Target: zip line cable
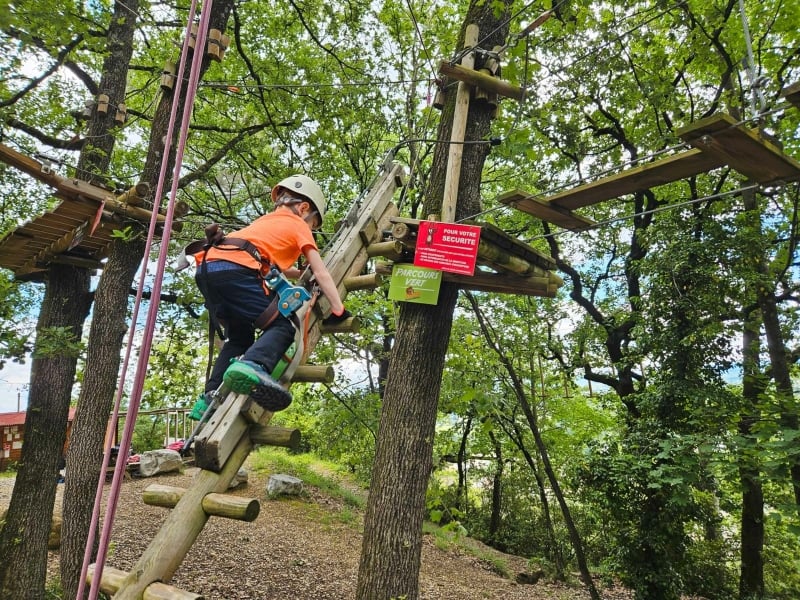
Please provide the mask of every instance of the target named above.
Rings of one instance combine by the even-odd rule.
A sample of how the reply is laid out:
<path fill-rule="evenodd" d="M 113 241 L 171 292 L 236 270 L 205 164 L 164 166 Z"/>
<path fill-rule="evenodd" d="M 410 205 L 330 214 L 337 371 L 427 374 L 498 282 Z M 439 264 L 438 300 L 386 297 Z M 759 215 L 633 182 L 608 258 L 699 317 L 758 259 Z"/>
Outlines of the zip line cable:
<path fill-rule="evenodd" d="M 607 47 L 622 40 L 636 31 L 676 9 L 687 4 L 688 0 L 680 0 L 673 5 L 666 8 L 660 12 L 628 29 L 617 35 L 594 47 L 559 69 L 557 73 L 551 73 L 542 77 L 540 81 L 545 81 L 569 69 L 595 55 Z M 641 12 L 625 19 L 642 14 Z"/>
<path fill-rule="evenodd" d="M 435 67 L 420 30 L 419 25 L 410 0 L 406 0 L 406 4 L 408 11 L 413 23 L 416 35 L 420 43 L 423 52 L 434 80 L 436 79 L 436 71 Z"/>
<path fill-rule="evenodd" d="M 747 17 L 743 0 L 739 0 L 739 6 L 746 49 L 746 55 L 744 61 L 750 86 L 751 97 L 750 99 L 753 116 L 757 116 L 764 112 L 766 108 L 766 102 L 761 87 L 762 81 L 757 76 L 754 60 L 751 37 L 749 29 Z"/>
<path fill-rule="evenodd" d="M 431 78 L 428 82 L 428 90 L 427 105 L 430 106 L 431 82 L 435 82 L 438 87 L 440 84 L 436 70 L 419 27 L 418 21 L 415 14 L 410 0 L 406 0 L 406 4 L 413 23 L 417 37 L 421 46 L 431 72 Z M 409 166 L 409 173 L 407 185 L 403 186 L 398 204 L 398 210 L 402 209 L 408 190 L 414 183 L 420 160 L 420 152 L 414 151 L 409 145 L 409 152 L 412 160 Z M 426 132 L 430 124 L 432 111 L 428 110 L 420 131 Z M 409 89 L 407 96 L 411 94 Z"/>
<path fill-rule="evenodd" d="M 96 560 L 96 566 L 90 587 L 89 600 L 96 600 L 109 545 L 117 504 L 131 443 L 137 413 L 139 408 L 159 303 L 153 300 L 149 306 L 134 382 L 129 401 L 128 414 L 115 468 Z M 119 382 L 113 417 L 115 423 L 118 416 L 128 364 L 134 343 L 135 329 L 147 271 L 147 258 L 154 238 L 159 205 L 162 197 L 181 92 L 183 71 L 187 62 L 191 27 L 195 19 L 197 0 L 192 0 L 182 49 L 179 79 L 175 87 L 157 187 L 136 300 L 130 327 L 125 359 Z M 174 165 L 170 198 L 167 208 L 156 276 L 152 292 L 152 298 L 159 298 L 174 213 L 174 207 L 182 161 L 189 130 L 189 124 L 203 56 L 203 52 L 194 52 L 192 56 L 191 72 L 186 94 Z M 83 599 L 84 584 L 96 532 L 100 502 L 110 455 L 111 438 L 106 443 L 103 465 L 100 475 L 90 534 L 87 540 L 77 599 Z M 213 0 L 204 0 L 197 35 L 197 48 L 204 48 Z"/>

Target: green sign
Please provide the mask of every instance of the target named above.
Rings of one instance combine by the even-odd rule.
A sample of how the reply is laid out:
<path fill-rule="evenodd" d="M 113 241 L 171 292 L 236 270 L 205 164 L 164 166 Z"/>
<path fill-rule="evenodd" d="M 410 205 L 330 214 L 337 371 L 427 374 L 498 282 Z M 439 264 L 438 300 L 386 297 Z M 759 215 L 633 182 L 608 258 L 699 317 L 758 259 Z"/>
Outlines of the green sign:
<path fill-rule="evenodd" d="M 393 269 L 389 290 L 389 299 L 393 300 L 427 304 L 437 304 L 442 275 L 442 271 L 430 268 L 420 267 L 409 264 L 396 264 Z"/>

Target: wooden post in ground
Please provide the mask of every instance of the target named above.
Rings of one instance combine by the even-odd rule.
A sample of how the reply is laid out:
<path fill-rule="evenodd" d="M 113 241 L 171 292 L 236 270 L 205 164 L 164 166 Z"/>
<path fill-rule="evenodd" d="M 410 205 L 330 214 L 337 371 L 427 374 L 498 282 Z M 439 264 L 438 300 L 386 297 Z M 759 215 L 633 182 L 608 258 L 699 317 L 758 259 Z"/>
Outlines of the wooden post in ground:
<path fill-rule="evenodd" d="M 115 600 L 141 600 L 147 587 L 154 582 L 168 582 L 181 563 L 186 554 L 203 528 L 209 516 L 204 510 L 202 504 L 203 498 L 210 493 L 224 493 L 251 450 L 253 445 L 248 435 L 243 435 L 236 447 L 219 473 L 203 469 L 197 474 L 191 487 L 183 495 L 135 566 L 120 584 Z M 267 422 L 271 417 L 272 413 L 263 413 Z M 236 394 L 231 394 L 227 401 L 232 402 Z"/>
<path fill-rule="evenodd" d="M 441 220 L 445 222 L 454 222 L 455 218 L 464 142 L 468 115 L 471 87 L 463 81 L 459 81 L 457 91 L 448 158 L 448 168 L 446 172 Z M 475 24 L 467 25 L 465 36 L 465 48 L 472 48 L 477 45 L 479 30 Z M 469 51 L 462 59 L 461 64 L 464 68 L 473 69 L 475 61 L 474 51 Z"/>

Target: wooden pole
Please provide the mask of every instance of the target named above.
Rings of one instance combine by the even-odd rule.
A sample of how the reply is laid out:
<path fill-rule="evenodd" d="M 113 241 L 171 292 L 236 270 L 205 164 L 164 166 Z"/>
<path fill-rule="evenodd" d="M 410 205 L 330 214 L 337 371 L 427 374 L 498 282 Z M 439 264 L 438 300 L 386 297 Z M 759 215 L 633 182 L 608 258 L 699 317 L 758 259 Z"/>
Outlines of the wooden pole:
<path fill-rule="evenodd" d="M 186 491 L 140 558 L 136 566 L 127 574 L 114 598 L 118 600 L 141 600 L 146 589 L 155 582 L 169 581 L 206 523 L 208 516 L 202 508 L 202 499 L 210 492 L 222 493 L 236 474 L 254 445 L 248 435 L 243 435 L 234 451 L 228 458 L 220 473 L 207 470 L 202 470 L 196 475 L 192 487 Z M 272 417 L 271 413 L 265 413 L 266 420 Z"/>
<path fill-rule="evenodd" d="M 255 444 L 277 446 L 291 448 L 295 449 L 299 447 L 301 437 L 301 433 L 299 429 L 295 429 L 265 425 L 255 424 L 250 427 L 249 433 L 251 441 Z"/>
<path fill-rule="evenodd" d="M 158 582 L 154 582 L 143 591 L 142 600 L 203 600 L 203 596 L 195 593 L 185 591 L 163 583 Z M 105 566 L 103 570 L 102 576 L 99 588 L 101 592 L 113 596 L 120 588 L 128 573 L 110 566 Z M 93 564 L 89 566 L 87 574 L 87 583 L 90 583 L 97 567 Z"/>
<path fill-rule="evenodd" d="M 218 493 L 209 493 L 202 500 L 203 509 L 209 516 L 218 516 L 250 522 L 256 519 L 260 511 L 259 500 Z M 143 501 L 146 505 L 174 508 L 187 490 L 183 488 L 158 484 L 153 484 L 147 487 L 143 494 Z"/>
<path fill-rule="evenodd" d="M 379 256 L 387 258 L 391 260 L 400 261 L 402 258 L 405 247 L 403 243 L 397 240 L 392 240 L 388 241 L 374 243 L 367 246 L 367 255 L 372 258 Z"/>
<path fill-rule="evenodd" d="M 457 90 L 448 159 L 448 168 L 446 174 L 443 200 L 442 205 L 442 222 L 455 222 L 456 209 L 463 151 L 470 97 L 470 86 L 463 81 L 459 81 Z M 469 24 L 465 33 L 465 48 L 472 48 L 477 44 L 479 32 L 477 25 Z M 461 65 L 466 69 L 473 70 L 475 62 L 474 52 L 470 51 L 462 58 Z"/>
<path fill-rule="evenodd" d="M 374 289 L 383 284 L 383 277 L 375 273 L 369 273 L 367 274 L 344 278 L 343 284 L 348 292 L 367 289 Z"/>
<path fill-rule="evenodd" d="M 326 383 L 330 383 L 334 382 L 335 372 L 331 365 L 299 365 L 292 378 L 292 382 Z"/>
<path fill-rule="evenodd" d="M 439 72 L 444 75 L 491 92 L 520 101 L 524 100 L 525 92 L 521 88 L 511 85 L 491 75 L 483 73 L 479 71 L 459 65 L 452 65 L 445 61 L 441 61 L 439 69 Z"/>

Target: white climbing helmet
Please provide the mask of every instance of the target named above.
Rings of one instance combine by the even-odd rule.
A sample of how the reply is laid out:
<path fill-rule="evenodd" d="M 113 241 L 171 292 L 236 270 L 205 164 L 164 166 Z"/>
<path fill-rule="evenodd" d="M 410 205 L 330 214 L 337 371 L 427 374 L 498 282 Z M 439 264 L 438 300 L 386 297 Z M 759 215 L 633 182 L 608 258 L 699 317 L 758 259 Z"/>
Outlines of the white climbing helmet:
<path fill-rule="evenodd" d="M 326 200 L 321 188 L 314 180 L 304 175 L 297 174 L 285 178 L 273 187 L 271 191 L 271 197 L 274 203 L 277 201 L 280 189 L 283 188 L 295 194 L 303 196 L 314 206 L 320 217 L 320 222 L 324 219 L 326 207 Z"/>

